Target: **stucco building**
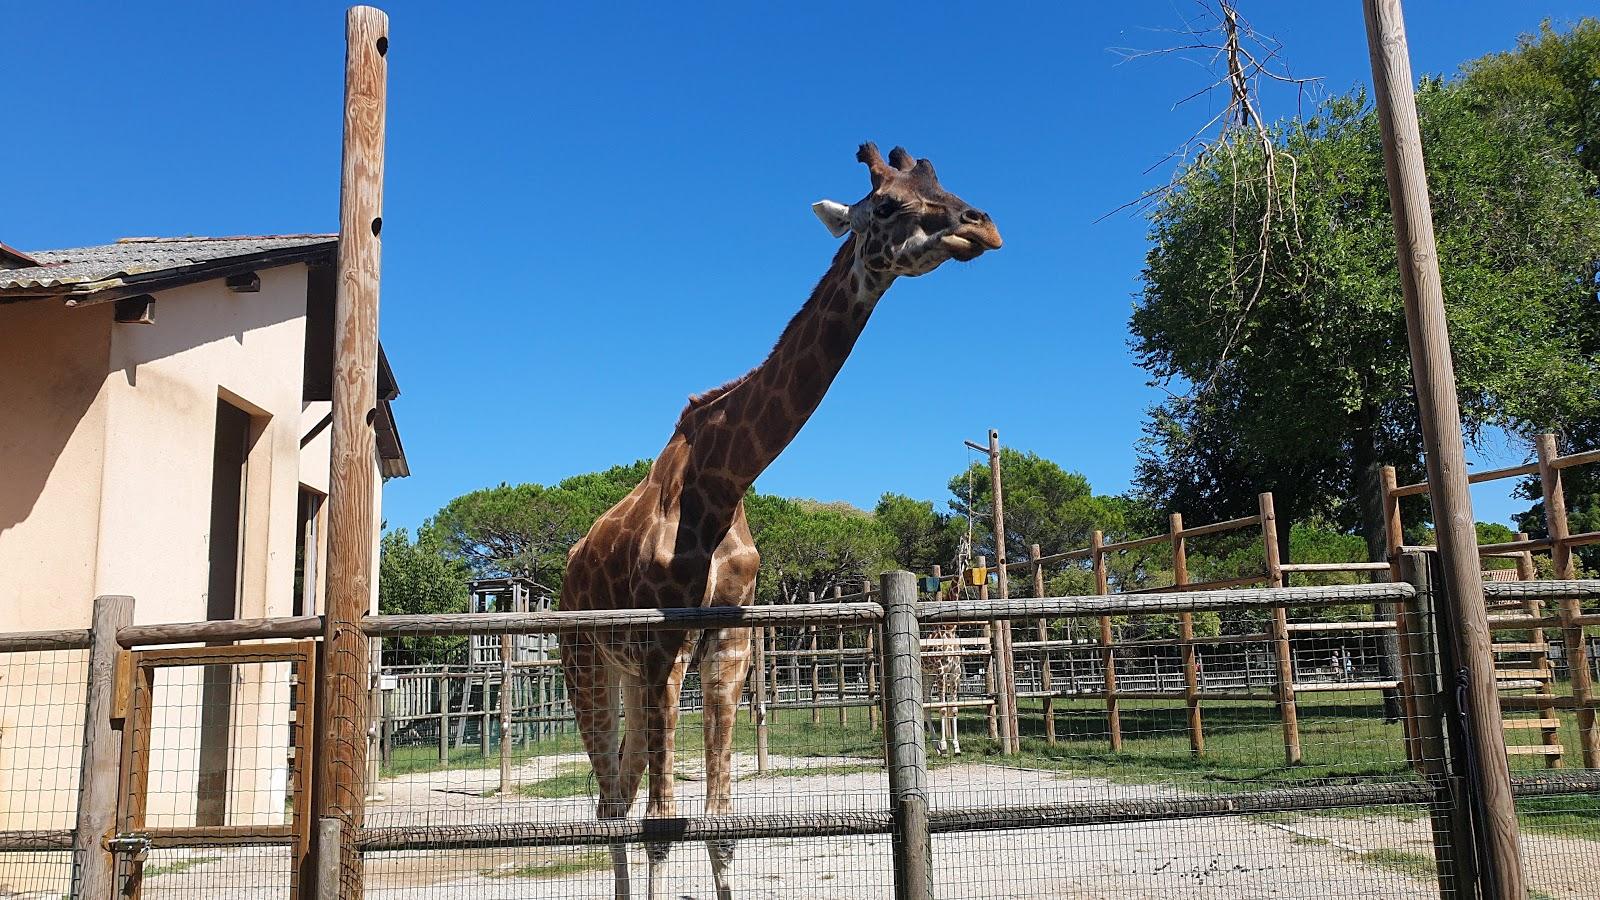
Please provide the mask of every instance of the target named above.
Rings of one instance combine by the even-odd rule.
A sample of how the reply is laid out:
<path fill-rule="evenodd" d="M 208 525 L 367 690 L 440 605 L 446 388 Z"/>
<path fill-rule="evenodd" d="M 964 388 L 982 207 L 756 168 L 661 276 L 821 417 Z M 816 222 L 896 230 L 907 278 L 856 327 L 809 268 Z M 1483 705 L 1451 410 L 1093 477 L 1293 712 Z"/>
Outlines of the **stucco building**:
<path fill-rule="evenodd" d="M 87 627 L 95 595 L 131 594 L 137 624 L 319 613 L 323 591 L 336 236 L 299 235 L 274 237 L 129 239 L 105 246 L 23 253 L 0 244 L 0 632 Z M 174 671 L 157 702 L 150 810 L 153 824 L 238 824 L 281 819 L 286 717 L 284 671 L 242 665 L 222 679 L 196 670 Z M 81 679 L 81 664 L 40 661 L 7 670 L 1 658 L 0 741 L 0 828 L 68 828 L 76 778 L 76 748 L 60 737 L 79 728 L 56 709 L 51 729 L 31 719 L 43 713 L 17 693 L 53 676 Z M 399 393 L 385 359 L 380 363 L 374 468 L 383 479 L 409 474 L 390 404 Z"/>

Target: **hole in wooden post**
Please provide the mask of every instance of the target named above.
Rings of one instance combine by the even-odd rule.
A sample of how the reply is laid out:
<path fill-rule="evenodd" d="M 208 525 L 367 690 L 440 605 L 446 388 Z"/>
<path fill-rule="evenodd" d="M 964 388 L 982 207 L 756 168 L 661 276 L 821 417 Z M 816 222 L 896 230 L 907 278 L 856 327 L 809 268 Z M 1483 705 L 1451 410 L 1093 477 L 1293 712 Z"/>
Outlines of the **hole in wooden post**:
<path fill-rule="evenodd" d="M 380 36 L 376 41 L 376 49 L 380 56 L 386 56 L 388 45 L 388 40 L 386 36 Z"/>
<path fill-rule="evenodd" d="M 371 229 L 374 236 L 378 236 L 380 234 L 382 226 L 382 216 L 373 218 L 371 225 Z"/>

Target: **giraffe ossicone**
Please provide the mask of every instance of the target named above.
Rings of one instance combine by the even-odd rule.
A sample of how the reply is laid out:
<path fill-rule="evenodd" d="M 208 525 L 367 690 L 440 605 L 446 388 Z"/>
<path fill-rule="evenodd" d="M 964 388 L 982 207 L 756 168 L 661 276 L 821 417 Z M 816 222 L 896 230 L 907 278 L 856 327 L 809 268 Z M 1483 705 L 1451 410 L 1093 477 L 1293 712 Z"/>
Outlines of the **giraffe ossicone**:
<path fill-rule="evenodd" d="M 822 200 L 812 208 L 835 237 L 845 237 L 831 265 L 764 361 L 746 375 L 690 401 L 648 475 L 630 494 L 601 516 L 571 551 L 560 604 L 564 611 L 750 605 L 760 558 L 741 504 L 746 492 L 812 415 L 855 345 L 877 301 L 897 277 L 924 275 L 951 259 L 967 261 L 1002 245 L 991 217 L 943 189 L 930 163 L 896 147 L 886 162 L 870 142 L 858 148 L 857 159 L 868 166 L 872 189 L 854 205 Z M 704 701 L 706 814 L 731 813 L 731 751 L 735 714 L 752 655 L 750 628 L 722 628 L 698 634 L 632 629 L 585 633 L 566 639 L 560 657 L 580 732 L 600 790 L 598 815 L 605 819 L 627 817 L 646 771 L 650 772 L 646 817 L 675 817 L 673 763 L 679 694 L 689 666 L 698 660 Z M 718 900 L 732 898 L 733 842 L 717 839 L 707 843 Z M 628 852 L 621 844 L 611 847 L 616 898 L 630 897 Z M 667 845 L 649 846 L 647 896 L 658 898 Z"/>

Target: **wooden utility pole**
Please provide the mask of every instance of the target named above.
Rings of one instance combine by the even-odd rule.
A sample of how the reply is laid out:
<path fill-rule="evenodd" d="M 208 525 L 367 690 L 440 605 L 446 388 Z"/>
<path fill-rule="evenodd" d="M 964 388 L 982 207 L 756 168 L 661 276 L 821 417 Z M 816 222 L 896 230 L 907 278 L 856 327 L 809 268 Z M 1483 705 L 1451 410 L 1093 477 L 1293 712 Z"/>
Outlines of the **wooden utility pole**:
<path fill-rule="evenodd" d="M 332 395 L 326 610 L 322 654 L 318 735 L 324 744 L 316 754 L 315 796 L 317 816 L 339 821 L 339 897 L 354 899 L 363 895 L 362 863 L 355 841 L 362 823 L 368 734 L 369 645 L 359 623 L 372 603 L 375 469 L 375 419 L 386 90 L 387 15 L 373 7 L 355 6 L 347 11 L 343 145 Z M 328 854 L 336 848 L 318 847 L 318 854 Z"/>
<path fill-rule="evenodd" d="M 1000 737 L 1002 754 L 1015 754 L 1019 747 L 1019 731 L 1011 622 L 1007 619 L 994 621 L 999 664 L 999 693 L 1003 705 L 999 712 Z M 991 429 L 988 436 L 987 452 L 989 459 L 992 493 L 992 521 L 995 539 L 997 582 L 998 593 L 1001 600 L 1009 599 L 1008 574 L 1008 560 L 1005 531 L 1000 448 L 997 430 Z"/>
<path fill-rule="evenodd" d="M 1363 0 L 1377 111 L 1382 129 L 1386 175 L 1394 224 L 1416 395 L 1420 416 L 1445 597 L 1459 631 L 1461 672 L 1456 675 L 1465 694 L 1466 730 L 1473 753 L 1473 787 L 1479 797 L 1486 897 L 1525 898 L 1517 822 L 1511 789 L 1484 597 L 1457 397 L 1409 56 L 1400 0 Z"/>

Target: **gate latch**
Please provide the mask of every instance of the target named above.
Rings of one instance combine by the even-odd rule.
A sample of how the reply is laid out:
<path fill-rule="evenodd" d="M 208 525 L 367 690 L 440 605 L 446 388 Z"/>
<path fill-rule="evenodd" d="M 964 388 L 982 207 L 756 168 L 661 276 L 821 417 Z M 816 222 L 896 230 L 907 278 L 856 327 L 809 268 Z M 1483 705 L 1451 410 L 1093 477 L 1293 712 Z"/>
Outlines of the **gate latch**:
<path fill-rule="evenodd" d="M 151 848 L 152 841 L 147 835 L 139 834 L 127 834 L 110 837 L 106 843 L 106 849 L 112 853 L 125 854 L 134 861 L 143 862 Z"/>

